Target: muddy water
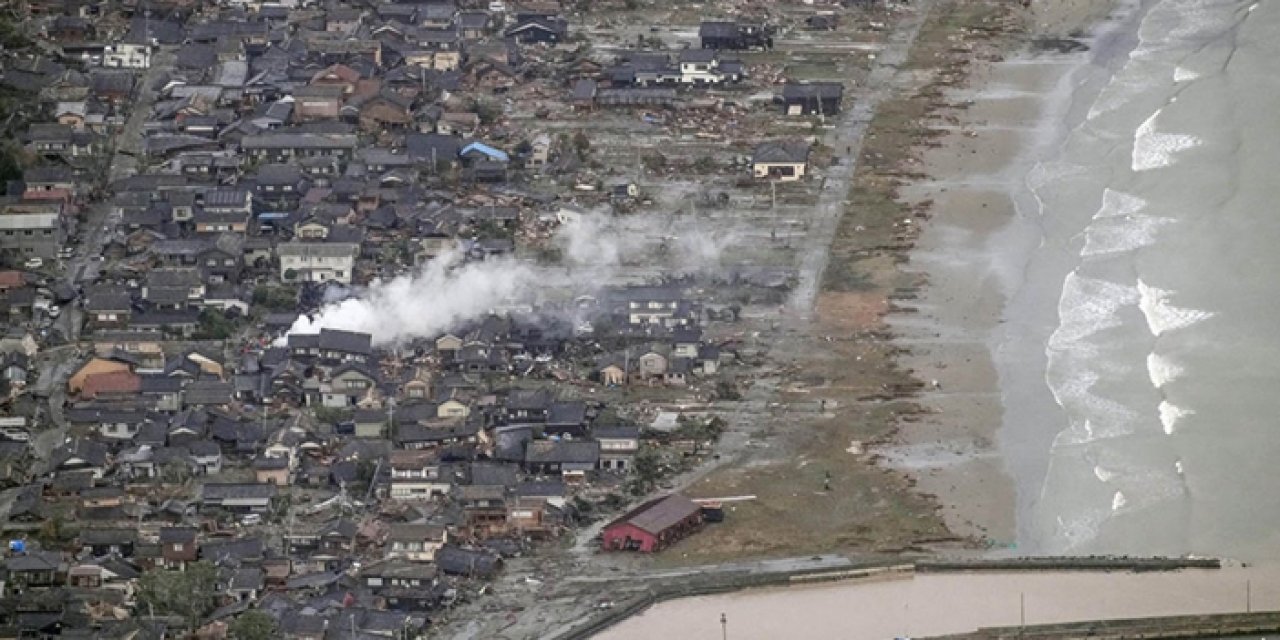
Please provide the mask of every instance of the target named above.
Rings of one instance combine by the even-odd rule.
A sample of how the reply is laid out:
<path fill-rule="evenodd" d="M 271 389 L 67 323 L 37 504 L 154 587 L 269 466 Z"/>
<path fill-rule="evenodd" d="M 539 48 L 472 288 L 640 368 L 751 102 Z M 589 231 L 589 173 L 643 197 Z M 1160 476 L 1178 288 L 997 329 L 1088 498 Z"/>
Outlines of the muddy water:
<path fill-rule="evenodd" d="M 597 636 L 608 640 L 689 639 L 720 639 L 724 630 L 730 640 L 801 638 L 877 639 L 968 632 L 981 627 L 1018 625 L 1025 611 L 1025 623 L 1034 624 L 1113 618 L 1240 612 L 1245 611 L 1247 591 L 1253 611 L 1280 609 L 1280 568 L 1191 570 L 1174 573 L 1007 573 L 925 574 L 901 579 L 760 590 L 667 601 Z M 721 629 L 720 614 L 724 613 L 727 624 Z"/>

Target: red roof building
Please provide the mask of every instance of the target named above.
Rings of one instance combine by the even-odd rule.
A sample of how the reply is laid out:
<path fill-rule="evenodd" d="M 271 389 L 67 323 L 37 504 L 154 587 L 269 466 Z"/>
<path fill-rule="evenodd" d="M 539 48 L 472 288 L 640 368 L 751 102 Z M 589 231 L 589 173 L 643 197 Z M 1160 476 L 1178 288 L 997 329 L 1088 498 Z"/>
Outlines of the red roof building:
<path fill-rule="evenodd" d="M 25 286 L 26 282 L 22 272 L 11 270 L 0 271 L 0 291 L 6 291 Z"/>
<path fill-rule="evenodd" d="M 80 397 L 84 399 L 96 399 L 106 397 L 114 397 L 121 398 L 138 394 L 141 390 L 141 377 L 130 371 L 125 370 L 93 374 L 86 377 L 79 393 Z"/>
<path fill-rule="evenodd" d="M 702 523 L 702 512 L 700 506 L 683 495 L 673 494 L 649 501 L 622 516 L 605 527 L 602 536 L 602 549 L 606 551 L 632 550 L 647 553 L 655 552 L 672 544 L 696 530 Z"/>

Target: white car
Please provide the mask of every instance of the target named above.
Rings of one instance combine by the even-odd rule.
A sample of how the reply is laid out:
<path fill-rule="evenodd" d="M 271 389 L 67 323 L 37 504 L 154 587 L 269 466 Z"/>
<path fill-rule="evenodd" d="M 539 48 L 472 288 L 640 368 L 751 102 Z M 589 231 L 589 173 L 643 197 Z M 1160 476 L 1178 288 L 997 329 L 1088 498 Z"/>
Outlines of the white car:
<path fill-rule="evenodd" d="M 55 319 L 59 317 L 61 310 L 58 305 L 50 305 L 47 309 L 46 313 L 50 318 Z"/>
<path fill-rule="evenodd" d="M 28 269 L 38 269 L 42 267 L 44 263 L 42 259 L 38 257 L 28 258 L 24 263 L 24 267 Z"/>
<path fill-rule="evenodd" d="M 0 429 L 0 436 L 8 440 L 18 442 L 28 442 L 30 439 L 30 435 L 25 429 L 16 427 L 5 427 Z"/>

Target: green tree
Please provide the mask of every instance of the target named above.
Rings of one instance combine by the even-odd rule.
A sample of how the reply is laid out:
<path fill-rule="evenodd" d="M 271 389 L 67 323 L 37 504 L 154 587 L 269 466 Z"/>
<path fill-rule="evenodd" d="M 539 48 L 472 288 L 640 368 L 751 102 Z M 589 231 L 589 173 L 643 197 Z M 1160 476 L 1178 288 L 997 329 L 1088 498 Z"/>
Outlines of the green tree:
<path fill-rule="evenodd" d="M 660 452 L 652 447 L 643 447 L 634 457 L 632 467 L 633 476 L 630 483 L 630 490 L 635 495 L 641 495 L 650 492 L 662 475 L 662 460 Z"/>
<path fill-rule="evenodd" d="M 195 630 L 206 615 L 215 609 L 216 568 L 210 562 L 200 561 L 186 566 L 183 571 L 160 570 L 144 573 L 138 581 L 138 607 L 140 612 L 149 614 L 181 616 L 189 630 Z"/>
<path fill-rule="evenodd" d="M 174 459 L 168 462 L 161 467 L 159 478 L 162 482 L 170 484 L 183 484 L 192 477 L 192 471 L 189 465 L 183 460 Z"/>
<path fill-rule="evenodd" d="M 491 101 L 483 100 L 477 100 L 473 108 L 482 124 L 488 125 L 496 122 L 503 116 L 503 110 L 502 106 Z"/>
<path fill-rule="evenodd" d="M 232 336 L 235 330 L 235 324 L 231 321 L 219 310 L 212 308 L 205 308 L 199 314 L 197 330 L 194 335 L 197 339 L 218 340 L 223 340 Z"/>
<path fill-rule="evenodd" d="M 258 610 L 249 610 L 236 617 L 231 623 L 228 628 L 229 637 L 233 640 L 269 640 L 275 636 L 277 624 L 274 618 L 268 614 Z"/>
<path fill-rule="evenodd" d="M 294 310 L 297 305 L 297 293 L 292 287 L 281 287 L 259 286 L 254 289 L 253 296 L 253 305 L 261 306 L 269 310 L 282 312 Z"/>

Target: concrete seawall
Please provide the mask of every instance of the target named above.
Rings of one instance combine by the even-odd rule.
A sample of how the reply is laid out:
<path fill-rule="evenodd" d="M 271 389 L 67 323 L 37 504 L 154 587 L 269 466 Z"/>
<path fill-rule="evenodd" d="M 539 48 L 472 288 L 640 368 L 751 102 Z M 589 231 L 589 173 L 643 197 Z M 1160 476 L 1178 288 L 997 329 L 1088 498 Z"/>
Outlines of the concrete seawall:
<path fill-rule="evenodd" d="M 929 640 L 988 640 L 1050 638 L 1056 640 L 1087 638 L 1094 640 L 1167 639 L 1242 636 L 1280 632 L 1280 611 L 1255 613 L 1143 618 L 1015 627 L 1006 627 L 982 629 L 972 633 L 941 636 L 934 636 Z"/>
<path fill-rule="evenodd" d="M 910 562 L 875 561 L 834 568 L 830 567 L 774 571 L 709 572 L 683 576 L 676 580 L 654 579 L 642 595 L 619 602 L 616 606 L 590 615 L 550 638 L 554 640 L 584 640 L 663 601 L 731 592 L 755 588 L 856 580 L 908 579 L 916 573 L 1004 572 L 1013 571 L 1099 571 L 1136 572 L 1175 571 L 1185 569 L 1217 569 L 1221 567 L 1219 559 L 1203 558 L 1115 558 L 1099 557 L 1022 558 L 984 560 L 921 560 Z M 1213 619 L 1217 616 L 1197 616 L 1201 619 Z M 1190 636 L 1157 636 L 1148 637 L 1194 637 Z M 1053 638 L 1071 636 L 1044 635 Z M 1050 625 L 1067 627 L 1071 625 Z"/>

